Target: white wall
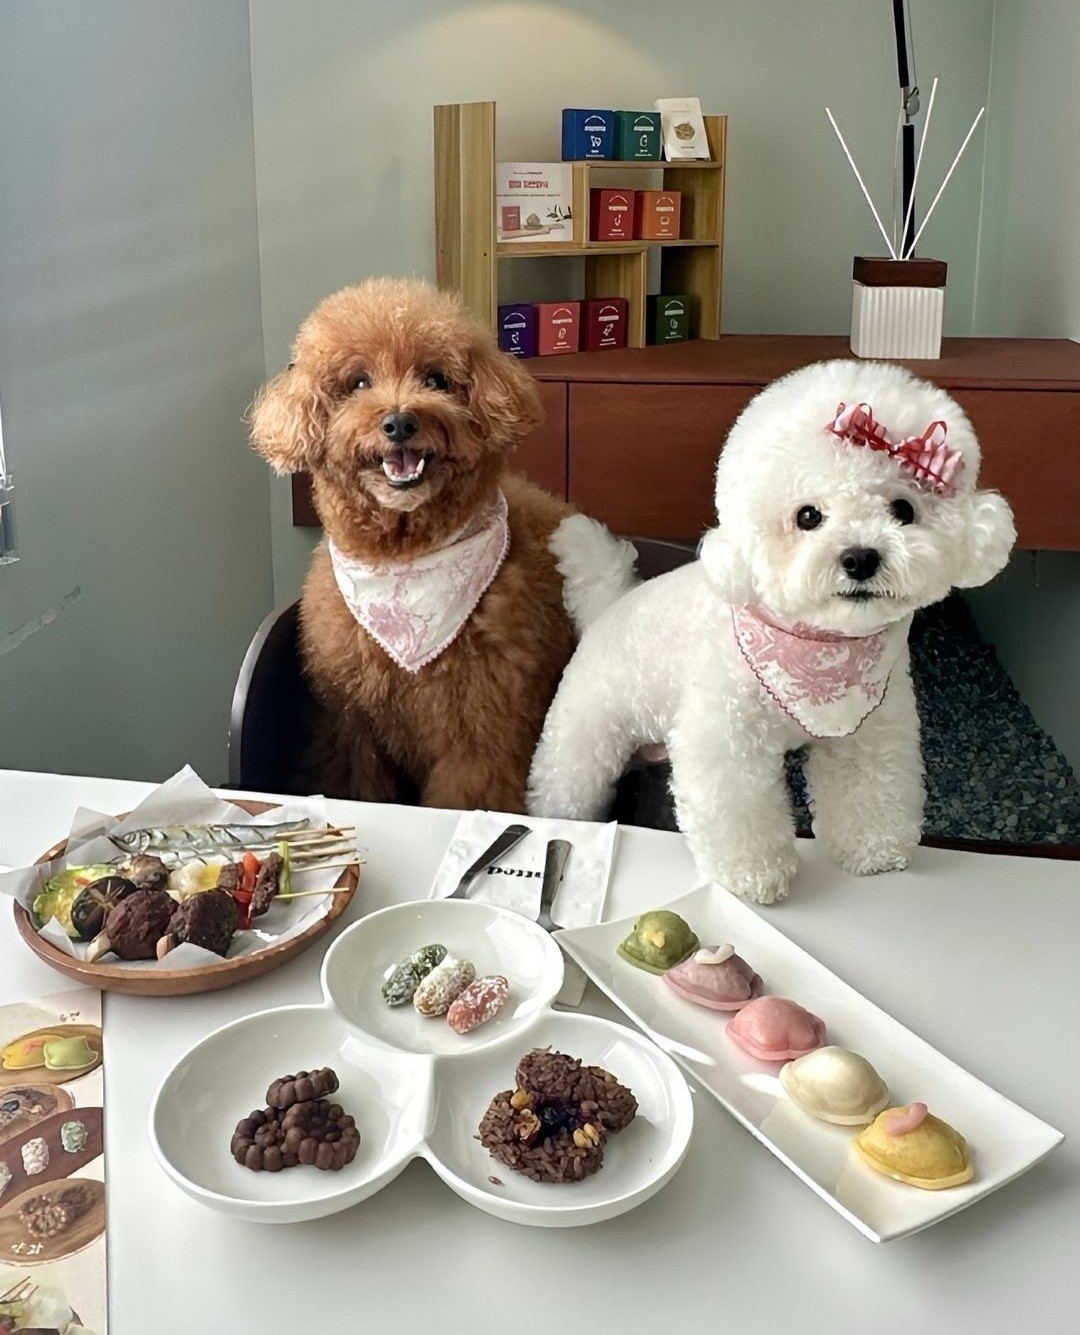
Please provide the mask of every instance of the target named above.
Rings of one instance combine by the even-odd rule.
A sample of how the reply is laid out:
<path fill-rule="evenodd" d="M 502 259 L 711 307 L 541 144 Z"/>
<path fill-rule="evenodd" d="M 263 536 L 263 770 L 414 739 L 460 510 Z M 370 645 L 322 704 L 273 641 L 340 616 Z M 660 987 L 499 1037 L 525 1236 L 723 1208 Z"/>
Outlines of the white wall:
<path fill-rule="evenodd" d="M 975 312 L 975 332 L 1080 339 L 1080 154 L 1080 5 L 1074 0 L 998 0 L 994 23 L 981 254 Z M 1016 556 L 1004 578 L 972 599 L 976 615 L 1036 717 L 1080 772 L 1080 719 L 1075 684 L 1080 678 L 1080 552 Z M 1031 440 L 1031 467 L 1042 467 L 1038 440 Z M 1080 420 L 1072 440 L 1080 468 Z"/>
<path fill-rule="evenodd" d="M 881 207 L 888 204 L 898 96 L 890 0 L 693 0 L 576 0 L 575 4 L 525 0 L 419 0 L 391 6 L 371 0 L 324 0 L 314 7 L 285 0 L 252 0 L 252 65 L 264 335 L 269 372 L 282 366 L 298 322 L 323 295 L 373 273 L 434 274 L 431 106 L 442 101 L 496 100 L 498 151 L 509 158 L 559 157 L 559 112 L 564 105 L 651 106 L 657 96 L 697 94 L 705 110 L 730 115 L 723 320 L 726 332 L 843 332 L 849 327 L 852 254 L 882 252 L 882 243 L 823 113 L 828 99 Z M 987 91 L 993 0 L 910 0 L 920 80 L 927 94 L 934 73 L 942 77 L 922 179 L 934 190 Z M 982 158 L 977 141 L 927 230 L 920 251 L 949 261 L 948 330 L 967 333 L 972 317 Z M 276 598 L 282 603 L 296 596 L 312 536 L 290 528 L 287 483 L 276 482 L 272 491 Z"/>
<path fill-rule="evenodd" d="M 225 743 L 232 682 L 250 634 L 272 602 L 266 468 L 247 448 L 240 416 L 263 375 L 246 0 L 187 0 L 174 6 L 131 0 L 5 0 L 0 8 L 0 391 L 3 396 L 5 441 L 16 482 L 22 560 L 0 570 L 0 765 L 158 779 L 189 760 L 212 782 L 225 778 Z"/>

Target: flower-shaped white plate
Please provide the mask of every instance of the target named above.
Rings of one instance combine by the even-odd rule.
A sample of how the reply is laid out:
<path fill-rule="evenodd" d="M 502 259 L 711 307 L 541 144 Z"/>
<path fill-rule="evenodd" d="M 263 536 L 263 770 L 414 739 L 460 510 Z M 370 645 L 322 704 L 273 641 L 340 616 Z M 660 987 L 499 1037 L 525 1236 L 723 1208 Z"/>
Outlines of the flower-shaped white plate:
<path fill-rule="evenodd" d="M 776 1077 L 783 1063 L 757 1061 L 735 1045 L 724 1032 L 733 1014 L 710 1010 L 679 997 L 659 977 L 632 966 L 616 954 L 616 946 L 633 930 L 634 917 L 556 933 L 559 943 L 605 993 L 771 1151 L 866 1236 L 879 1243 L 918 1231 L 967 1207 L 1032 1167 L 1063 1139 L 1062 1134 L 970 1075 L 855 991 L 729 892 L 710 884 L 661 906 L 682 915 L 706 946 L 729 942 L 763 978 L 766 994 L 789 997 L 826 1021 L 827 1040 L 866 1056 L 888 1084 L 892 1106 L 918 1100 L 966 1136 L 976 1175 L 968 1184 L 940 1191 L 923 1190 L 888 1179 L 867 1166 L 850 1148 L 858 1128 L 835 1126 L 808 1115 L 787 1099 Z"/>
<path fill-rule="evenodd" d="M 153 1099 L 148 1129 L 155 1154 L 170 1177 L 193 1198 L 234 1217 L 261 1222 L 287 1222 L 315 1218 L 351 1207 L 390 1182 L 412 1158 L 423 1157 L 453 1190 L 477 1207 L 508 1221 L 550 1227 L 583 1225 L 614 1217 L 644 1202 L 676 1174 L 688 1147 L 693 1118 L 691 1094 L 677 1065 L 651 1042 L 623 1025 L 586 1016 L 558 1014 L 549 1007 L 562 981 L 562 955 L 547 933 L 509 910 L 465 902 L 427 901 L 377 913 L 342 935 L 327 955 L 322 976 L 326 1005 L 275 1008 L 227 1025 L 195 1045 L 166 1076 Z M 603 1168 L 584 1182 L 560 1185 L 534 1183 L 497 1163 L 475 1138 L 483 1112 L 494 1095 L 513 1086 L 516 1065 L 525 1052 L 548 1046 L 606 1069 L 635 1093 L 640 1110 L 628 1128 L 607 1140 Z M 267 1086 L 283 1073 L 327 1065 L 337 1070 L 341 1089 L 332 1097 L 355 1117 L 362 1139 L 356 1159 L 337 1173 L 298 1166 L 278 1173 L 254 1172 L 234 1162 L 228 1148 L 236 1123 L 262 1103 Z M 503 971 L 511 980 L 511 1012 L 466 1035 L 456 1035 L 443 1018 L 422 1018 L 410 1007 L 388 1008 L 379 994 L 385 965 L 434 940 L 471 959 L 481 972 Z"/>
<path fill-rule="evenodd" d="M 556 996 L 563 982 L 563 955 L 548 933 L 513 910 L 469 900 L 429 900 L 398 905 L 370 914 L 342 933 L 326 953 L 321 974 L 323 992 L 331 1006 L 361 1035 L 386 1048 L 404 1052 L 456 1054 L 500 1040 L 529 1024 Z M 441 943 L 451 955 L 473 962 L 478 976 L 501 973 L 510 981 L 508 1004 L 494 1019 L 465 1035 L 458 1035 L 442 1018 L 420 1016 L 411 1004 L 389 1007 L 380 994 L 383 981 L 399 961 L 423 946 Z"/>

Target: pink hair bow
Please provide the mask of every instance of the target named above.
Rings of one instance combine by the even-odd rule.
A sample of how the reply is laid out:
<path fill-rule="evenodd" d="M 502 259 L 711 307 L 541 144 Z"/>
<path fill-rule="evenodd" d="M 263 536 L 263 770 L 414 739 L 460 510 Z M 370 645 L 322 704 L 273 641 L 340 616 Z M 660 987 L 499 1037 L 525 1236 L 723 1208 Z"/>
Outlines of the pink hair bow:
<path fill-rule="evenodd" d="M 864 403 L 848 406 L 841 402 L 832 421 L 826 424 L 825 430 L 848 442 L 886 453 L 892 458 L 921 485 L 927 485 L 944 496 L 951 496 L 955 490 L 954 481 L 963 468 L 963 458 L 959 451 L 949 448 L 945 443 L 947 424 L 939 420 L 930 423 L 921 435 L 908 437 L 898 442 L 891 441 L 884 427 L 876 421 L 869 405 Z"/>

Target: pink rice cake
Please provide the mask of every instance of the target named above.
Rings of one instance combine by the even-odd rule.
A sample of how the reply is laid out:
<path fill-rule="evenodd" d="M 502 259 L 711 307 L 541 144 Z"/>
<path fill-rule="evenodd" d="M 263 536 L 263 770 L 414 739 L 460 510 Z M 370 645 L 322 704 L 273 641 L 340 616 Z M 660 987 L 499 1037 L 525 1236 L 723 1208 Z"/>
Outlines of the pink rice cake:
<path fill-rule="evenodd" d="M 826 1026 L 822 1020 L 789 999 L 763 995 L 747 1003 L 727 1024 L 727 1035 L 742 1049 L 759 1060 L 777 1062 L 798 1058 L 821 1046 L 825 1042 Z"/>
<path fill-rule="evenodd" d="M 736 953 L 730 944 L 699 949 L 687 959 L 667 971 L 663 976 L 664 981 L 676 994 L 693 1003 L 715 1010 L 736 1011 L 761 994 L 763 987 L 762 978 Z"/>

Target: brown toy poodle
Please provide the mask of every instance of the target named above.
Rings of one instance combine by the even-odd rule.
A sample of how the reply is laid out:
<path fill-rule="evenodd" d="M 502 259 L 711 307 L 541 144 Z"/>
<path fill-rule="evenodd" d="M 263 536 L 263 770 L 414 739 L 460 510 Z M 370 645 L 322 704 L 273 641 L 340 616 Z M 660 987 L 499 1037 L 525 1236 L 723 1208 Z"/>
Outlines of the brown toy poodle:
<path fill-rule="evenodd" d="M 298 330 L 291 365 L 263 387 L 251 410 L 252 443 L 280 474 L 307 469 L 325 536 L 313 557 L 301 603 L 301 651 L 306 677 L 321 707 L 308 783 L 332 795 L 372 800 L 409 800 L 435 806 L 522 811 L 530 761 L 545 715 L 582 623 L 628 583 L 627 547 L 535 485 L 505 472 L 508 455 L 541 418 L 534 379 L 450 296 L 419 282 L 381 279 L 344 289 L 323 301 Z"/>

